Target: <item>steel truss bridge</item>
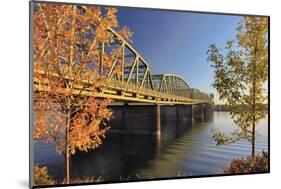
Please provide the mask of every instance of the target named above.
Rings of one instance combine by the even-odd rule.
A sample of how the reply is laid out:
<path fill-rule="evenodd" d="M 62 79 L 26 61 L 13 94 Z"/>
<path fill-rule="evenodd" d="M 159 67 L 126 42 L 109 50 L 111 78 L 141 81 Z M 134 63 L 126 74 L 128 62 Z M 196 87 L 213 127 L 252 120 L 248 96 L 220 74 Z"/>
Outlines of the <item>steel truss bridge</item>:
<path fill-rule="evenodd" d="M 153 75 L 151 71 L 150 66 L 140 54 L 124 39 L 113 29 L 109 28 L 108 30 L 112 33 L 114 39 L 110 47 L 106 44 L 102 44 L 100 50 L 100 70 L 102 73 L 103 62 L 104 58 L 103 57 L 105 53 L 116 47 L 121 49 L 121 56 L 115 59 L 107 75 L 102 78 L 97 91 L 82 91 L 86 95 L 104 98 L 109 98 L 115 101 L 144 103 L 163 104 L 206 104 L 204 103 L 213 104 L 212 100 L 208 94 L 194 88 L 191 88 L 185 80 L 176 74 L 167 74 Z M 38 83 L 39 78 L 34 77 L 34 91 L 39 91 L 43 89 Z M 34 73 L 44 74 L 45 71 L 34 68 Z M 117 74 L 117 70 L 121 67 L 121 73 Z M 75 90 L 73 92 L 79 93 L 79 87 Z"/>

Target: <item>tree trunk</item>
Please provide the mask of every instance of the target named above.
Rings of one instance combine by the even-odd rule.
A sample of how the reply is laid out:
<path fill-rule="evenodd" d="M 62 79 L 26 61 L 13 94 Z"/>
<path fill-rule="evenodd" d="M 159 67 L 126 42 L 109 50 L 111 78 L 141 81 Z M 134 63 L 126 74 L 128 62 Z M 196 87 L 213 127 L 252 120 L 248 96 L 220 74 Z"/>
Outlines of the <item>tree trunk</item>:
<path fill-rule="evenodd" d="M 65 141 L 65 166 L 66 180 L 66 184 L 69 184 L 70 179 L 69 164 L 69 157 L 68 142 L 70 121 L 70 111 L 68 111 L 67 115 L 66 126 Z"/>
<path fill-rule="evenodd" d="M 253 123 L 252 128 L 252 158 L 256 157 L 255 156 L 255 116 L 252 117 L 254 117 L 253 121 L 254 119 Z"/>
<path fill-rule="evenodd" d="M 252 158 L 256 157 L 255 156 L 255 132 L 256 116 L 255 118 L 256 112 L 256 79 L 257 75 L 256 71 L 256 67 L 257 61 L 256 63 L 257 51 L 257 39 L 255 43 L 254 55 L 254 59 L 253 63 L 254 68 L 253 79 L 253 108 L 252 106 L 253 110 L 253 115 L 252 132 Z"/>

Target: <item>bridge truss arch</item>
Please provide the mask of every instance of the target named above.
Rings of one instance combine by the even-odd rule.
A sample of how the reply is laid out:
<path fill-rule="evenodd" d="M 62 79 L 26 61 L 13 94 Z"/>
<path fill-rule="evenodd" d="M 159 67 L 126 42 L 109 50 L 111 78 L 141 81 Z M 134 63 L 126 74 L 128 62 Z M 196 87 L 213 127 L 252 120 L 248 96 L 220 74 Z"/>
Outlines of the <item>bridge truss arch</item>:
<path fill-rule="evenodd" d="M 100 67 L 104 67 L 102 66 L 104 57 L 102 56 L 108 52 L 112 51 L 113 48 L 119 51 L 119 52 L 113 61 L 112 65 L 107 71 L 103 69 L 102 74 L 107 83 L 118 85 L 124 89 L 129 88 L 133 88 L 138 91 L 147 89 L 149 90 L 153 90 L 153 87 L 151 71 L 149 64 L 146 61 L 118 32 L 111 28 L 108 28 L 108 30 L 112 35 L 112 42 L 110 45 L 102 44 L 101 54 L 101 63 Z"/>
<path fill-rule="evenodd" d="M 186 81 L 182 78 L 179 76 L 175 74 L 161 74 L 159 75 L 152 75 L 153 81 L 153 83 L 155 90 L 169 94 L 185 97 L 190 97 L 190 88 Z"/>

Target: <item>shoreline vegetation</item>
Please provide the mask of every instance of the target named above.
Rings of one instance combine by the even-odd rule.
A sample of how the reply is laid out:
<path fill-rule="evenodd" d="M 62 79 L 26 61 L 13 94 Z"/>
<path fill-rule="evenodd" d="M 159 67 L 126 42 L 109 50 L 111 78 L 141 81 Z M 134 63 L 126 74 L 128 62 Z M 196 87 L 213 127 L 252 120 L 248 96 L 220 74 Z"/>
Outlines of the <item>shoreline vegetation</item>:
<path fill-rule="evenodd" d="M 257 154 L 254 158 L 251 156 L 250 156 L 245 159 L 243 158 L 239 159 L 235 159 L 231 161 L 229 165 L 225 168 L 225 173 L 227 174 L 246 173 L 267 173 L 269 170 L 268 163 L 269 159 L 268 156 L 268 152 L 263 151 L 261 154 Z"/>
<path fill-rule="evenodd" d="M 68 184 L 66 180 L 67 179 L 61 180 L 56 180 L 48 173 L 48 169 L 47 166 L 45 166 L 39 167 L 37 163 L 34 167 L 34 185 L 36 186 L 55 185 L 73 184 L 92 183 L 102 182 L 104 178 L 100 177 L 97 178 L 93 177 L 87 177 L 70 179 Z"/>

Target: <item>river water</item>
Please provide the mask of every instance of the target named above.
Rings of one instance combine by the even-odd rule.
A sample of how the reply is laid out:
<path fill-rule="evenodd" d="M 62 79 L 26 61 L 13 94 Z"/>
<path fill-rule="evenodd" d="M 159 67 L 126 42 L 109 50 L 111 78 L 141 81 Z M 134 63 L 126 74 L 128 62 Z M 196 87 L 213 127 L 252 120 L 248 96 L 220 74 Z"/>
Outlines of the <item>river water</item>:
<path fill-rule="evenodd" d="M 72 178 L 83 177 L 102 177 L 104 181 L 115 181 L 135 179 L 146 179 L 170 177 L 222 174 L 226 165 L 233 159 L 250 156 L 251 152 L 251 143 L 245 140 L 241 140 L 233 144 L 226 145 L 220 148 L 216 147 L 215 142 L 212 138 L 211 129 L 218 128 L 227 134 L 236 128 L 228 112 L 214 112 L 214 116 L 212 120 L 207 122 L 190 124 L 186 123 L 180 123 L 174 120 L 161 122 L 161 137 L 151 136 L 146 136 L 113 134 L 109 134 L 99 148 L 91 152 L 85 153 L 80 152 L 72 156 L 70 163 L 70 172 Z M 63 156 L 57 155 L 53 144 L 46 145 L 40 144 L 35 144 L 35 162 L 42 166 L 44 165 L 48 167 L 50 175 L 56 179 L 63 179 L 64 175 L 64 161 Z M 263 150 L 268 151 L 268 123 L 267 118 L 260 121 L 257 126 L 256 152 L 260 154 Z"/>

